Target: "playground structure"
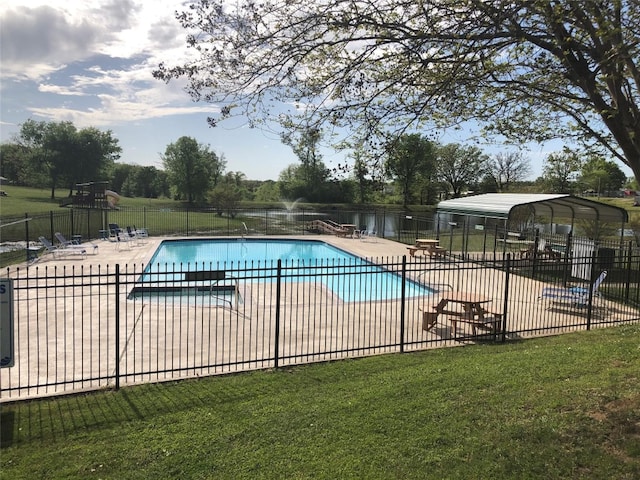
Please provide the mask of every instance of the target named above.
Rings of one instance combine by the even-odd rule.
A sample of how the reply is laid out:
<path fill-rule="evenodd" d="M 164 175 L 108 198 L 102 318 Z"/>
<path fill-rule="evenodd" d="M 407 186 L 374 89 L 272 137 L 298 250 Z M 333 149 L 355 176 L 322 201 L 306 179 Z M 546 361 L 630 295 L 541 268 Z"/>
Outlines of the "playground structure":
<path fill-rule="evenodd" d="M 120 197 L 118 194 L 108 189 L 108 182 L 92 182 L 76 184 L 76 193 L 61 202 L 60 206 L 67 206 L 71 205 L 75 208 L 108 209 L 115 209 Z"/>

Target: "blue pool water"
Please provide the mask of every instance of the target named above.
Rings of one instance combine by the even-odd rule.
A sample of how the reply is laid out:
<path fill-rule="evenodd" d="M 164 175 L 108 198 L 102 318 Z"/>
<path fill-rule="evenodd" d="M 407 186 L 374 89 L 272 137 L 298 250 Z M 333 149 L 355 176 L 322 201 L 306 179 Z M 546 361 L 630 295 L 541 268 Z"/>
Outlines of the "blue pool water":
<path fill-rule="evenodd" d="M 345 301 L 363 301 L 401 298 L 402 279 L 400 275 L 388 271 L 365 260 L 323 242 L 314 240 L 247 239 L 190 239 L 162 241 L 146 268 L 141 281 L 153 283 L 183 281 L 184 271 L 223 270 L 235 277 L 241 276 L 256 281 L 275 280 L 277 260 L 282 260 L 284 281 L 305 281 L 305 277 L 312 276 L 319 279 L 328 288 Z M 423 296 L 433 292 L 427 288 L 414 282 L 406 281 L 405 297 Z"/>

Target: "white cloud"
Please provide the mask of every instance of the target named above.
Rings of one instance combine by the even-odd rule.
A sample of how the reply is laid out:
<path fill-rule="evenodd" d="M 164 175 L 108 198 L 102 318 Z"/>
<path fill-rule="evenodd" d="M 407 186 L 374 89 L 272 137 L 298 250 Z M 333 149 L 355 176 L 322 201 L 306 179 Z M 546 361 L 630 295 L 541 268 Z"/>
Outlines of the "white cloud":
<path fill-rule="evenodd" d="M 3 62 L 2 78 L 29 78 L 36 81 L 72 62 L 80 62 L 99 54 L 128 59 L 143 56 L 151 58 L 157 64 L 162 59 L 184 58 L 185 32 L 175 19 L 175 11 L 182 9 L 180 0 L 162 0 L 148 1 L 138 0 L 82 1 L 61 1 L 17 0 L 11 2 L 3 0 L 0 4 L 0 45 Z"/>
<path fill-rule="evenodd" d="M 70 90 L 66 88 L 56 85 L 40 84 L 38 88 L 39 91 L 45 93 L 51 93 L 59 95 L 76 96 L 84 96 L 85 94 L 81 92 L 77 91 Z"/>
<path fill-rule="evenodd" d="M 0 0 L 1 39 L 3 64 L 1 78 L 31 82 L 39 94 L 46 95 L 46 103 L 27 102 L 24 107 L 29 113 L 56 121 L 69 120 L 80 125 L 108 126 L 166 116 L 210 112 L 217 110 L 213 105 L 189 104 L 189 98 L 183 89 L 184 81 L 174 81 L 168 85 L 153 78 L 152 71 L 163 61 L 180 63 L 186 56 L 185 32 L 175 19 L 175 11 L 182 9 L 181 0 L 116 0 L 104 1 L 18 0 L 10 2 Z M 13 82 L 3 82 L 5 93 Z"/>

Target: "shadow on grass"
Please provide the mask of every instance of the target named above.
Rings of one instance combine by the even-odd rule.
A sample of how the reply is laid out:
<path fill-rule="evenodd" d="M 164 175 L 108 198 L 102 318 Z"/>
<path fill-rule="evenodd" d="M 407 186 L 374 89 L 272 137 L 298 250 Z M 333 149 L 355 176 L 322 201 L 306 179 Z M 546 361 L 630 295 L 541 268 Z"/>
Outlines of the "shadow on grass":
<path fill-rule="evenodd" d="M 252 397 L 251 392 L 242 386 L 235 388 L 231 386 L 244 383 L 246 375 L 239 374 L 232 376 L 224 376 L 231 381 L 217 383 L 216 389 L 207 387 L 203 380 L 186 380 L 126 387 L 118 391 L 103 390 L 89 393 L 3 404 L 1 408 L 2 439 L 2 448 L 34 441 L 60 440 L 68 436 L 99 429 L 109 429 L 133 422 L 153 422 L 155 418 L 170 414 L 197 409 L 213 403 L 217 405 L 246 401 Z M 212 381 L 212 377 L 204 380 Z"/>

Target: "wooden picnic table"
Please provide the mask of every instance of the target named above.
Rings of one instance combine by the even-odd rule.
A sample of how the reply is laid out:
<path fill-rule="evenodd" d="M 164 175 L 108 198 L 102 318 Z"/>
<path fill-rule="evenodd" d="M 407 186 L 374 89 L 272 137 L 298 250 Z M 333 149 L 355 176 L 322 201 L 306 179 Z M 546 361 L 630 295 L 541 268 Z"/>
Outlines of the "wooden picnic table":
<path fill-rule="evenodd" d="M 438 256 L 442 256 L 446 255 L 446 249 L 439 246 L 439 240 L 435 239 L 416 239 L 414 246 L 407 247 L 411 256 L 415 256 L 416 252 L 421 251 L 428 253 L 431 257 Z"/>
<path fill-rule="evenodd" d="M 415 246 L 420 248 L 427 247 L 434 247 L 439 245 L 439 240 L 435 239 L 416 239 L 415 244 Z"/>
<path fill-rule="evenodd" d="M 433 307 L 436 313 L 447 315 L 451 324 L 451 329 L 452 335 L 456 334 L 458 321 L 470 324 L 474 335 L 476 334 L 478 327 L 490 329 L 495 334 L 500 328 L 503 315 L 487 311 L 484 307 L 485 304 L 492 302 L 492 299 L 475 293 L 465 292 L 442 292 L 440 302 Z M 463 309 L 447 309 L 448 304 L 457 304 Z"/>

